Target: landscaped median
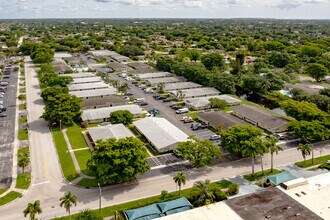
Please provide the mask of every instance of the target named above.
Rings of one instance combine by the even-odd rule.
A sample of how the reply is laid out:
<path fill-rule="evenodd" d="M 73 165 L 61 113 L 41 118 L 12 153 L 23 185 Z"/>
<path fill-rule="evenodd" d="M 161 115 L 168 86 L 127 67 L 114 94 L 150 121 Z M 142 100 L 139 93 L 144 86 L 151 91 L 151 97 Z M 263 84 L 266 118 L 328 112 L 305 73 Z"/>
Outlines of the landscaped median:
<path fill-rule="evenodd" d="M 264 174 L 263 175 L 261 171 L 259 172 L 255 172 L 255 174 L 254 175 L 250 174 L 247 174 L 243 176 L 246 180 L 250 181 L 254 181 L 262 179 L 264 177 L 265 177 L 276 174 L 283 172 L 276 169 L 274 169 L 272 173 L 270 169 L 266 170 L 264 170 Z"/>
<path fill-rule="evenodd" d="M 324 168 L 329 170 L 330 169 L 330 165 L 327 164 L 327 163 L 330 159 L 330 155 L 325 155 L 320 157 L 314 158 L 314 164 L 312 159 L 297 162 L 294 164 L 302 168 L 306 168 L 319 165 L 320 168 Z"/>
<path fill-rule="evenodd" d="M 67 127 L 67 132 L 66 132 L 71 145 L 73 149 L 75 149 L 88 148 L 88 147 L 82 133 L 82 129 L 78 125 L 74 123 L 72 126 Z"/>
<path fill-rule="evenodd" d="M 129 202 L 111 206 L 105 207 L 101 209 L 102 217 L 108 217 L 113 216 L 115 211 L 123 212 L 125 210 L 133 209 L 143 207 L 151 204 L 177 199 L 175 198 L 184 197 L 190 199 L 195 192 L 193 187 L 187 189 L 181 190 L 180 196 L 178 191 L 168 193 L 164 193 L 163 194 L 164 190 L 161 195 L 154 196 L 136 200 Z M 238 193 L 238 185 L 226 180 L 221 180 L 221 181 L 210 183 L 210 188 L 215 188 L 219 189 L 223 191 L 221 196 L 217 195 L 216 197 L 222 197 L 218 199 L 223 200 L 230 196 L 234 195 Z M 80 214 L 75 214 L 70 216 L 72 217 L 66 216 L 55 219 L 58 220 L 81 219 L 76 217 Z M 99 210 L 91 210 L 96 214 L 94 215 L 99 215 Z"/>
<path fill-rule="evenodd" d="M 22 194 L 15 191 L 12 191 L 10 192 L 6 195 L 0 198 L 0 206 L 4 205 L 16 199 L 17 198 L 22 196 Z"/>
<path fill-rule="evenodd" d="M 72 159 L 65 140 L 62 131 L 58 128 L 53 128 L 52 132 L 54 139 L 55 144 L 59 158 L 62 170 L 65 178 L 69 181 L 71 181 L 75 179 L 79 176 L 76 170 Z"/>

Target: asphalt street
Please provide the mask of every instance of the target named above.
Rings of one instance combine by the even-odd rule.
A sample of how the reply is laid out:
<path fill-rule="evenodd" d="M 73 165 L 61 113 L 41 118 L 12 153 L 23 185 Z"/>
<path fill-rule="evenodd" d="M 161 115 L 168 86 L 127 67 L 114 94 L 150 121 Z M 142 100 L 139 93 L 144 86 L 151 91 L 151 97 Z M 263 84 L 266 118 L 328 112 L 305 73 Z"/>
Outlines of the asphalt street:
<path fill-rule="evenodd" d="M 4 113 L 8 116 L 6 117 L 0 117 L 0 185 L 10 185 L 12 178 L 13 154 L 13 147 L 15 128 L 16 109 L 17 89 L 18 75 L 18 71 L 13 71 L 13 68 L 18 65 L 12 65 L 11 75 L 4 75 L 9 77 L 9 78 L 2 79 L 9 82 L 9 85 L 7 85 L 7 90 L 4 98 L 0 98 L 1 102 L 2 100 L 4 104 L 3 106 L 7 109 Z"/>

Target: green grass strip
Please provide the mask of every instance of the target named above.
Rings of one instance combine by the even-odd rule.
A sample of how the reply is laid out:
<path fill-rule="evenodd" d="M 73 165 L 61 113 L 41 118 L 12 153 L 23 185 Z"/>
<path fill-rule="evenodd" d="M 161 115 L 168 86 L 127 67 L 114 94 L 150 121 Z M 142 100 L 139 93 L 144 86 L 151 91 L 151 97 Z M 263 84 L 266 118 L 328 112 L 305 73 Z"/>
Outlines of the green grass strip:
<path fill-rule="evenodd" d="M 26 173 L 19 174 L 17 177 L 16 185 L 15 188 L 24 189 L 28 189 L 30 185 L 31 179 L 31 173 L 29 172 L 24 172 Z"/>
<path fill-rule="evenodd" d="M 78 126 L 78 125 L 74 123 L 72 126 L 68 127 L 67 128 L 67 135 L 69 139 L 71 145 L 73 149 L 87 148 L 88 147 L 85 140 L 83 135 L 81 131 L 83 130 Z"/>
<path fill-rule="evenodd" d="M 326 156 L 322 156 L 320 157 L 314 158 L 314 163 L 312 163 L 312 159 L 311 159 L 304 161 L 297 162 L 294 164 L 302 168 L 305 168 L 321 164 L 326 163 L 330 160 L 330 155 L 324 155 Z"/>
<path fill-rule="evenodd" d="M 15 191 L 12 191 L 10 192 L 6 195 L 5 196 L 0 198 L 0 206 L 4 205 L 14 200 L 19 197 L 21 197 L 21 193 L 19 193 Z"/>
<path fill-rule="evenodd" d="M 21 140 L 28 140 L 28 131 L 25 127 L 25 129 L 19 129 L 18 134 L 18 139 Z"/>
<path fill-rule="evenodd" d="M 75 179 L 79 176 L 75 169 L 73 161 L 71 155 L 68 150 L 67 144 L 65 140 L 62 132 L 57 128 L 56 128 L 52 130 L 52 133 L 54 138 L 55 144 L 58 154 L 63 173 L 64 173 L 65 178 L 69 181 L 71 181 Z"/>
<path fill-rule="evenodd" d="M 89 176 L 95 176 L 95 173 L 87 168 L 87 163 L 88 161 L 91 157 L 91 153 L 89 149 L 85 149 L 87 150 L 82 150 L 74 151 L 74 153 L 79 164 L 81 171 L 85 174 Z"/>
<path fill-rule="evenodd" d="M 0 188 L 0 195 L 7 191 L 9 188 L 10 187 L 6 187 L 4 188 Z"/>
<path fill-rule="evenodd" d="M 272 173 L 270 169 L 266 170 L 264 170 L 264 174 L 263 176 L 261 171 L 259 172 L 255 172 L 255 174 L 253 177 L 252 174 L 248 174 L 243 176 L 246 180 L 251 181 L 259 180 L 260 179 L 266 176 L 267 176 L 280 173 L 284 171 L 280 171 L 276 169 L 274 169 Z"/>

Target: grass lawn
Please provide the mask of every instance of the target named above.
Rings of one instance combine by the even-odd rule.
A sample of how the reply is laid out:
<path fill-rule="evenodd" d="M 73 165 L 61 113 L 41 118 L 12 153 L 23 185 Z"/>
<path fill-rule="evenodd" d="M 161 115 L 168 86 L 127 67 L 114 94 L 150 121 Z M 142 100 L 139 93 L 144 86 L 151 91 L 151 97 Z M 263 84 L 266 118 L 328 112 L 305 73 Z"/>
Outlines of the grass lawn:
<path fill-rule="evenodd" d="M 274 169 L 272 173 L 270 169 L 266 170 L 264 170 L 264 174 L 263 176 L 261 171 L 259 172 L 255 172 L 255 174 L 253 177 L 252 174 L 248 174 L 243 176 L 246 180 L 251 181 L 259 180 L 260 179 L 266 176 L 267 176 L 280 173 L 284 171 L 280 171 L 276 169 Z"/>
<path fill-rule="evenodd" d="M 19 129 L 18 134 L 18 139 L 21 140 L 28 140 L 28 131 L 25 127 L 25 129 Z"/>
<path fill-rule="evenodd" d="M 52 133 L 54 138 L 55 144 L 59 158 L 61 165 L 63 173 L 65 177 L 68 181 L 71 181 L 75 179 L 79 176 L 75 169 L 73 161 L 69 152 L 68 151 L 67 145 L 62 132 L 57 128 L 56 128 L 52 130 Z"/>
<path fill-rule="evenodd" d="M 29 147 L 27 146 L 28 147 L 19 148 L 18 151 L 18 155 L 21 154 L 29 154 Z"/>
<path fill-rule="evenodd" d="M 194 120 L 197 120 L 198 119 L 198 115 L 196 113 L 192 112 L 193 113 L 189 113 L 185 114 L 185 116 L 190 117 Z"/>
<path fill-rule="evenodd" d="M 20 88 L 19 91 L 19 93 L 26 93 L 26 89 L 24 88 Z"/>
<path fill-rule="evenodd" d="M 81 129 L 77 124 L 73 124 L 72 126 L 67 128 L 67 135 L 69 139 L 71 145 L 73 149 L 87 148 L 88 147 L 81 131 Z"/>
<path fill-rule="evenodd" d="M 149 197 L 121 204 L 111 206 L 102 208 L 102 217 L 108 217 L 113 215 L 114 211 L 122 211 L 124 210 L 137 208 L 149 205 L 154 203 L 161 202 L 160 195 L 156 195 L 156 196 Z M 211 183 L 211 187 L 216 186 L 223 188 L 225 188 L 221 186 L 225 185 L 228 186 L 228 185 L 232 184 L 232 182 L 224 180 L 220 181 Z M 181 190 L 181 194 L 180 197 L 189 197 L 191 193 L 192 189 L 193 188 L 189 188 L 187 189 Z M 169 200 L 178 198 L 179 197 L 178 192 L 179 191 L 169 192 Z M 59 220 L 70 220 L 69 216 L 64 216 L 66 217 L 56 218 Z M 98 208 L 97 210 L 92 210 L 97 213 L 98 213 Z M 85 180 L 86 179 L 82 179 L 81 181 Z M 97 182 L 96 185 L 97 187 Z"/>
<path fill-rule="evenodd" d="M 4 188 L 0 188 L 0 195 L 7 191 L 9 188 L 10 187 L 6 187 Z"/>
<path fill-rule="evenodd" d="M 27 108 L 26 109 L 26 104 L 20 104 L 19 106 L 19 110 L 26 110 Z"/>
<path fill-rule="evenodd" d="M 24 189 L 28 189 L 30 185 L 31 180 L 31 176 L 30 172 L 26 172 L 22 174 L 20 174 L 17 176 L 17 180 L 15 188 Z"/>
<path fill-rule="evenodd" d="M 328 162 L 326 161 L 330 160 L 330 155 L 324 155 L 326 156 L 322 156 L 320 157 L 314 158 L 314 163 L 312 163 L 312 159 L 311 159 L 304 161 L 296 162 L 295 165 L 300 166 L 298 167 L 305 168 L 310 167 L 316 165 L 322 164 Z"/>
<path fill-rule="evenodd" d="M 6 195 L 5 196 L 0 198 L 0 206 L 4 205 L 12 201 L 21 196 L 21 193 L 19 193 L 15 191 L 12 191 L 10 192 Z"/>
<path fill-rule="evenodd" d="M 85 174 L 89 176 L 95 176 L 94 172 L 90 171 L 92 170 L 87 169 L 87 165 L 86 167 L 87 162 L 91 157 L 91 153 L 89 149 L 85 149 L 87 150 L 83 150 L 75 151 L 74 153 L 79 164 L 81 171 Z"/>
<path fill-rule="evenodd" d="M 21 123 L 22 124 L 27 122 L 27 116 L 23 116 L 19 118 L 19 123 Z"/>
<path fill-rule="evenodd" d="M 84 178 L 80 180 L 77 184 L 78 186 L 89 187 L 98 187 L 98 182 L 100 182 L 96 179 L 90 179 Z M 103 184 L 100 185 L 103 186 Z"/>

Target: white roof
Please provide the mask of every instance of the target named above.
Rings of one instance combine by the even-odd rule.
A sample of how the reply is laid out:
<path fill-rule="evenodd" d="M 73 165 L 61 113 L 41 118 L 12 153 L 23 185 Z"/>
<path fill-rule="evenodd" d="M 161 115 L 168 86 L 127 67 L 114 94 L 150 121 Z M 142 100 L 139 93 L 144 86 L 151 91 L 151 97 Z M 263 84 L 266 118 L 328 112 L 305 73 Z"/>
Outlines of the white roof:
<path fill-rule="evenodd" d="M 84 73 L 79 73 L 65 74 L 61 74 L 61 76 L 69 76 L 73 78 L 79 78 L 90 77 L 94 77 L 95 75 L 94 73 L 90 72 L 82 72 Z"/>
<path fill-rule="evenodd" d="M 221 219 L 226 220 L 241 220 L 242 218 L 224 202 L 219 202 L 212 204 L 208 205 L 182 212 L 177 213 L 163 217 L 159 218 L 159 220 L 217 220 Z"/>
<path fill-rule="evenodd" d="M 236 105 L 240 103 L 241 101 L 241 100 L 234 98 L 228 95 L 219 95 L 217 96 L 210 96 L 195 98 L 185 99 L 185 102 L 189 105 L 194 106 L 192 107 L 198 108 L 208 106 L 210 102 L 209 101 L 210 98 L 216 98 L 227 101 L 228 104 L 231 105 Z"/>
<path fill-rule="evenodd" d="M 89 90 L 77 91 L 73 91 L 69 92 L 70 94 L 75 95 L 80 98 L 95 97 L 105 96 L 112 95 L 116 95 L 118 91 L 114 88 L 106 88 L 104 89 L 99 89 Z"/>
<path fill-rule="evenodd" d="M 73 84 L 87 83 L 100 82 L 102 81 L 101 77 L 94 76 L 96 77 L 92 77 L 78 78 L 74 78 L 73 80 Z"/>
<path fill-rule="evenodd" d="M 184 98 L 191 98 L 205 96 L 218 95 L 221 93 L 218 90 L 212 87 L 205 87 L 201 88 L 197 88 L 191 89 L 181 90 L 184 95 Z M 178 91 L 176 90 L 171 90 L 173 91 L 169 91 L 169 93 L 176 95 Z"/>
<path fill-rule="evenodd" d="M 165 77 L 161 78 L 156 78 L 148 79 L 145 81 L 151 85 L 156 85 L 161 82 L 166 83 L 164 84 L 168 83 L 172 83 L 185 81 L 186 80 L 182 77 Z"/>
<path fill-rule="evenodd" d="M 126 127 L 122 124 L 117 124 L 111 125 L 112 124 L 104 126 L 96 127 L 92 127 L 87 129 L 94 143 L 95 142 L 98 140 L 106 140 L 110 138 L 114 138 L 118 140 L 119 139 L 129 137 L 134 137 L 133 133 Z"/>
<path fill-rule="evenodd" d="M 133 122 L 133 123 L 137 128 L 152 144 L 155 147 L 159 150 L 180 142 L 186 142 L 188 139 L 188 135 L 187 135 L 182 131 L 175 126 L 166 119 L 164 118 L 153 117 L 149 117 Z"/>
<path fill-rule="evenodd" d="M 202 85 L 192 82 L 176 82 L 178 83 L 173 83 L 165 84 L 164 92 L 165 91 L 174 90 L 187 89 L 194 88 L 198 88 L 202 87 Z"/>
<path fill-rule="evenodd" d="M 137 77 L 140 79 L 148 79 L 162 77 L 167 77 L 172 76 L 172 74 L 168 72 L 154 72 L 152 73 L 136 74 L 136 78 Z"/>
<path fill-rule="evenodd" d="M 97 89 L 105 88 L 109 88 L 109 87 L 106 83 L 102 82 L 95 82 L 93 83 L 85 83 L 73 84 L 69 84 L 68 87 L 69 91 L 88 90 Z"/>
<path fill-rule="evenodd" d="M 91 53 L 95 56 L 110 56 L 111 52 L 112 51 L 106 50 L 97 50 L 93 51 L 88 51 Z"/>
<path fill-rule="evenodd" d="M 133 104 L 135 105 L 126 105 L 120 106 L 108 107 L 92 109 L 83 110 L 82 113 L 81 118 L 83 121 L 92 120 L 97 120 L 101 119 L 108 118 L 110 117 L 110 113 L 115 111 L 122 110 L 127 110 L 131 112 L 131 113 L 135 115 L 143 113 L 142 112 L 142 110 L 140 106 Z"/>
<path fill-rule="evenodd" d="M 330 191 L 330 172 L 322 174 L 308 178 L 308 184 L 300 186 L 286 190 L 278 186 L 278 188 L 291 197 L 324 219 L 329 219 L 330 213 L 329 205 Z M 300 194 L 299 198 L 296 194 Z M 301 193 L 304 192 L 305 194 Z"/>
<path fill-rule="evenodd" d="M 73 56 L 67 52 L 55 52 L 54 54 L 54 58 L 68 58 Z"/>

